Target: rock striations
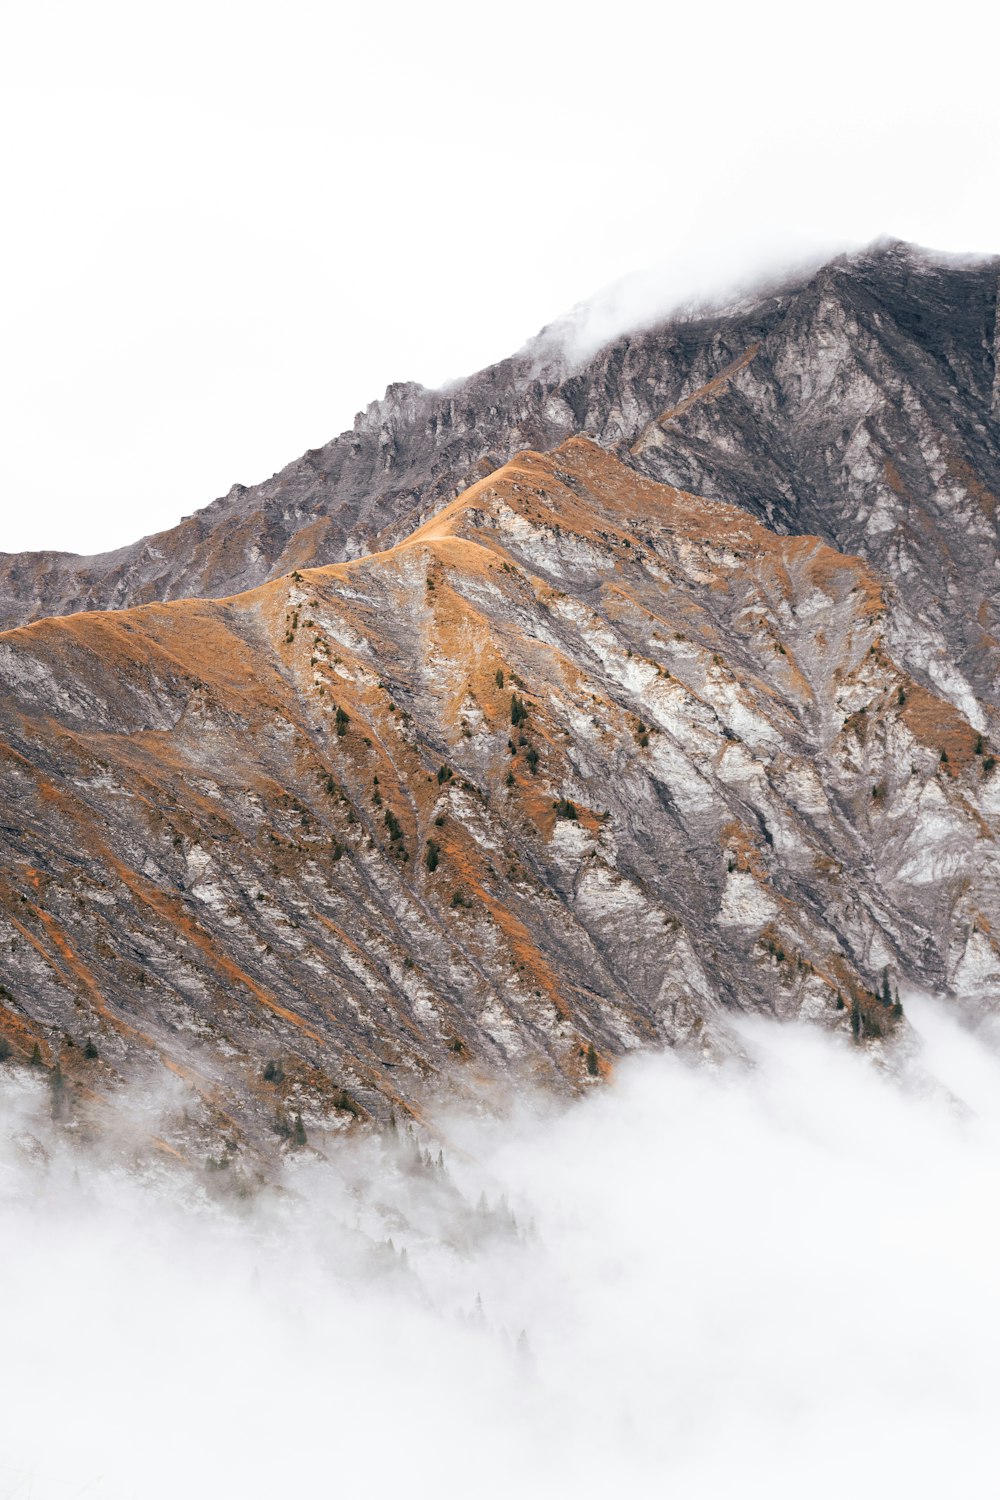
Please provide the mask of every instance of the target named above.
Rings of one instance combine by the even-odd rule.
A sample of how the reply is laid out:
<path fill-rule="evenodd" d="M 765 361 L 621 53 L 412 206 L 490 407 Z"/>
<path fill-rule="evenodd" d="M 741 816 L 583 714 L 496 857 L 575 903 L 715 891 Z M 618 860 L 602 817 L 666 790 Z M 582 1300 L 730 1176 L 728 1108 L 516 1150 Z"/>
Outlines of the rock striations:
<path fill-rule="evenodd" d="M 619 340 L 571 374 L 539 346 L 445 394 L 396 387 L 347 434 L 254 491 L 240 490 L 167 534 L 104 559 L 6 558 L 3 609 L 10 623 L 53 609 L 79 610 L 0 633 L 0 1030 L 6 1051 L 55 1065 L 84 1098 L 156 1058 L 184 1077 L 233 1138 L 259 1142 L 301 1113 L 309 1125 L 415 1110 L 433 1092 L 506 1076 L 571 1088 L 594 1080 L 628 1049 L 667 1042 L 715 1055 L 732 1045 L 729 1016 L 742 1010 L 804 1016 L 873 1039 L 893 1031 L 900 1011 L 881 994 L 883 972 L 992 1005 L 1000 989 L 1000 773 L 996 772 L 999 435 L 995 367 L 997 266 L 934 265 L 891 245 L 729 310 Z"/>

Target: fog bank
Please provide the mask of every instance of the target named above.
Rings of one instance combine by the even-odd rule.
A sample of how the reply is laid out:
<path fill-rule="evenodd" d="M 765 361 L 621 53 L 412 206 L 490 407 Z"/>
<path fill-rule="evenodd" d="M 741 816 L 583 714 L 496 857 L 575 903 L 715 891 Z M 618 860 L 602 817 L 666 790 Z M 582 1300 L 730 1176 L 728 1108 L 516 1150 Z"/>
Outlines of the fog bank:
<path fill-rule="evenodd" d="M 0 1495 L 7 1497 L 248 1497 L 283 1494 L 766 1496 L 987 1494 L 994 1479 L 992 1426 L 1000 1392 L 1000 1311 L 994 1289 L 1000 1244 L 1000 1064 L 990 1035 L 974 1037 L 931 1002 L 908 1002 L 922 1047 L 893 1074 L 846 1043 L 795 1025 L 753 1024 L 743 1030 L 752 1066 L 696 1067 L 671 1054 L 626 1062 L 614 1083 L 567 1109 L 525 1104 L 506 1120 L 475 1113 L 438 1121 L 440 1143 L 407 1138 L 346 1140 L 327 1160 L 308 1150 L 289 1157 L 280 1189 L 221 1201 L 171 1171 L 140 1177 L 92 1158 L 48 1121 L 43 1086 L 5 1069 L 0 1087 L 0 1218 L 5 1256 L 0 1373 Z"/>

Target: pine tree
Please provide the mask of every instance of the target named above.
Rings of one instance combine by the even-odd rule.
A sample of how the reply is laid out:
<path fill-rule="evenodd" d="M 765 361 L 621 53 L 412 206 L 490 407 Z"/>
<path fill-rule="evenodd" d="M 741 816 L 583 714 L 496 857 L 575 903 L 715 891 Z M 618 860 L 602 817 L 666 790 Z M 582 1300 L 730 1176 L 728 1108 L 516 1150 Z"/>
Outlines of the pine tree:
<path fill-rule="evenodd" d="M 595 1077 L 599 1075 L 599 1066 L 597 1053 L 592 1042 L 588 1044 L 586 1055 L 586 1066 L 588 1075 Z"/>
<path fill-rule="evenodd" d="M 300 1113 L 295 1116 L 292 1135 L 293 1145 L 298 1148 L 303 1147 L 307 1144 L 307 1136 L 303 1121 Z"/>
<path fill-rule="evenodd" d="M 885 1008 L 890 1008 L 892 1004 L 892 997 L 887 966 L 883 971 L 882 981 L 881 998 L 882 1003 Z"/>

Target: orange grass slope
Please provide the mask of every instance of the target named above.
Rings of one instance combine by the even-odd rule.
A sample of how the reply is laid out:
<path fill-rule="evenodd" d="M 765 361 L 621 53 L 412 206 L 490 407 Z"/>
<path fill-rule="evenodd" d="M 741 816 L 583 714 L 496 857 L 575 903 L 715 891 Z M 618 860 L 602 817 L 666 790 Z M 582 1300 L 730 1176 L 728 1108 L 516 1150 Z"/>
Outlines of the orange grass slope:
<path fill-rule="evenodd" d="M 535 1083 L 567 1089 L 590 1087 L 616 1056 L 639 1046 L 682 1045 L 715 1055 L 734 1045 L 728 1018 L 741 1009 L 808 1018 L 848 1032 L 853 1005 L 875 1043 L 899 1021 L 875 996 L 883 967 L 896 978 L 921 970 L 954 990 L 997 969 L 996 808 L 989 750 L 952 705 L 912 685 L 885 648 L 894 603 L 867 566 L 811 538 L 777 536 L 743 511 L 647 481 L 583 438 L 545 455 L 527 452 L 477 483 L 390 551 L 289 575 L 240 596 L 55 618 L 0 635 L 0 798 L 0 1029 L 14 1059 L 65 1060 L 81 1091 L 112 1087 L 141 1068 L 166 1063 L 193 1083 L 211 1129 L 257 1144 L 282 1139 L 297 1114 L 313 1132 L 413 1108 L 437 1092 Z M 158 1139 L 182 1145 L 189 1121 L 161 1121 Z"/>

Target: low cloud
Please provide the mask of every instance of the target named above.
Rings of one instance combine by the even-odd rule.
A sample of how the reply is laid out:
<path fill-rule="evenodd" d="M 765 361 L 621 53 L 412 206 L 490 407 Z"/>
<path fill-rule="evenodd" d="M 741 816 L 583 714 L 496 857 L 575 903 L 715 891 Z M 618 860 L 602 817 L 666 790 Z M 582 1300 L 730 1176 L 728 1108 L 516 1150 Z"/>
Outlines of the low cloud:
<path fill-rule="evenodd" d="M 921 1042 L 907 1062 L 884 1069 L 846 1043 L 795 1025 L 744 1025 L 748 1065 L 695 1066 L 671 1054 L 627 1061 L 613 1085 L 568 1108 L 524 1102 L 502 1119 L 485 1109 L 439 1120 L 438 1139 L 362 1137 L 289 1157 L 281 1183 L 248 1197 L 217 1195 L 166 1169 L 137 1173 L 95 1156 L 49 1119 L 47 1091 L 27 1074 L 6 1074 L 0 1123 L 0 1215 L 5 1253 L 0 1366 L 0 1497 L 253 1497 L 276 1494 L 813 1496 L 983 1494 L 993 1485 L 992 1427 L 1000 1388 L 1000 1316 L 994 1291 L 1000 1236 L 996 1188 L 1000 1122 L 1000 1068 L 994 1043 L 918 997 L 907 1005 Z"/>
<path fill-rule="evenodd" d="M 697 245 L 681 244 L 670 257 L 615 280 L 550 324 L 542 335 L 541 346 L 561 350 L 571 368 L 581 367 L 601 348 L 622 335 L 652 328 L 666 321 L 694 318 L 737 308 L 789 282 L 807 277 L 838 254 L 861 248 L 857 242 L 787 234 L 780 238 L 764 235 L 737 244 L 721 239 Z"/>

